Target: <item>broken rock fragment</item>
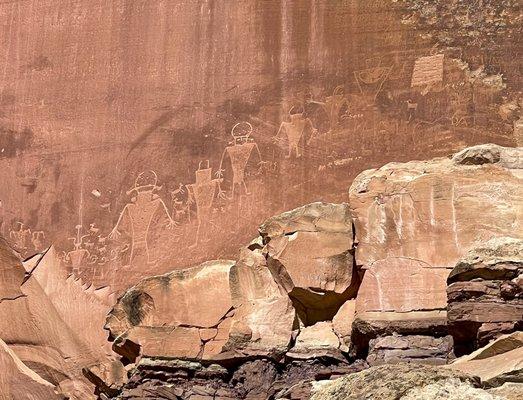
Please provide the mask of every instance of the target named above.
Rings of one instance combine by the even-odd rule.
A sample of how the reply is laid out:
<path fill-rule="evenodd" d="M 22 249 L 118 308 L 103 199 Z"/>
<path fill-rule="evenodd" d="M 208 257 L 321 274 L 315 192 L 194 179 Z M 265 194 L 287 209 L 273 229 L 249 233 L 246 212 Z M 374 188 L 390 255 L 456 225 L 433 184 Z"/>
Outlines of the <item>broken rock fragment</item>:
<path fill-rule="evenodd" d="M 325 357 L 332 358 L 343 359 L 340 349 L 340 341 L 333 329 L 332 323 L 327 321 L 322 322 L 318 322 L 314 325 L 302 328 L 297 336 L 295 345 L 287 354 L 288 357 L 294 359 L 312 359 Z"/>
<path fill-rule="evenodd" d="M 303 323 L 307 326 L 319 321 L 331 320 L 344 302 L 355 295 L 360 278 L 354 270 L 353 253 L 353 240 L 352 221 L 347 204 L 312 203 L 268 219 L 259 228 L 265 246 L 263 251 L 267 259 L 267 264 L 276 280 L 289 294 Z"/>
<path fill-rule="evenodd" d="M 484 345 L 503 334 L 523 329 L 523 286 L 520 279 L 523 274 L 523 239 L 505 238 L 495 238 L 472 250 L 457 263 L 455 267 L 449 275 L 447 292 L 448 298 L 448 316 L 450 333 L 455 337 L 457 349 L 461 352 L 468 352 Z"/>
<path fill-rule="evenodd" d="M 108 316 L 106 326 L 115 340 L 114 347 L 116 351 L 130 358 L 138 356 L 138 350 L 142 356 L 158 356 L 193 359 L 205 357 L 209 358 L 220 352 L 228 337 L 233 309 L 233 305 L 229 285 L 229 275 L 234 261 L 219 260 L 207 262 L 195 267 L 145 279 L 127 291 L 119 300 Z"/>

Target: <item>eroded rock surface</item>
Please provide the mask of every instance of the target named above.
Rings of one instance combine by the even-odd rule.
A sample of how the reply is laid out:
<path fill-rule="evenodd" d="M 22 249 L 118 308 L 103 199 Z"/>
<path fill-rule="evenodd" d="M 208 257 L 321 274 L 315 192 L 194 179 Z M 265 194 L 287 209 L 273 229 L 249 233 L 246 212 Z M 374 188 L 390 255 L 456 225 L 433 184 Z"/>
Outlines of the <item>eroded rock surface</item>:
<path fill-rule="evenodd" d="M 438 383 L 456 382 L 466 384 L 469 389 L 481 386 L 478 379 L 463 373 L 434 367 L 399 363 L 395 365 L 387 365 L 372 367 L 361 372 L 348 375 L 323 385 L 317 389 L 310 400 L 349 400 L 372 399 L 392 400 L 401 399 L 412 391 L 417 391 L 424 387 Z"/>
<path fill-rule="evenodd" d="M 450 274 L 448 280 L 448 312 L 449 328 L 456 341 L 456 345 L 460 351 L 472 350 L 484 345 L 502 334 L 523 329 L 523 240 L 511 238 L 495 238 L 472 250 L 458 262 Z"/>
<path fill-rule="evenodd" d="M 417 335 L 408 335 L 406 336 L 392 335 L 370 340 L 369 347 L 369 355 L 366 360 L 371 366 L 383 364 L 392 364 L 402 362 L 420 363 L 436 365 L 448 364 L 446 363 L 453 358 L 453 342 L 451 336 L 437 337 Z"/>
<path fill-rule="evenodd" d="M 160 356 L 192 359 L 209 358 L 220 353 L 228 338 L 232 315 L 234 311 L 229 282 L 229 275 L 234 262 L 222 260 L 206 262 L 196 267 L 146 279 L 126 292 L 119 300 L 108 316 L 106 326 L 115 340 L 114 350 L 132 360 L 139 356 Z"/>
<path fill-rule="evenodd" d="M 523 333 L 522 331 L 502 336 L 483 347 L 468 355 L 459 358 L 447 367 L 480 377 L 483 382 L 487 385 L 496 387 L 508 382 L 522 383 L 523 377 Z"/>
<path fill-rule="evenodd" d="M 318 321 L 331 320 L 344 302 L 355 295 L 359 282 L 359 277 L 354 267 L 352 219 L 347 204 L 312 203 L 269 219 L 261 225 L 259 230 L 265 244 L 264 250 L 266 254 L 268 267 L 279 283 L 286 289 L 294 303 L 302 322 L 306 325 L 311 325 Z"/>
<path fill-rule="evenodd" d="M 0 319 L 0 339 L 8 348 L 3 357 L 16 365 L 13 371 L 18 369 L 32 381 L 28 386 L 36 385 L 41 389 L 35 388 L 35 399 L 41 400 L 51 398 L 39 393 L 44 390 L 47 394 L 49 385 L 55 392 L 73 399 L 81 400 L 94 398 L 94 388 L 82 374 L 82 368 L 92 365 L 110 362 L 111 354 L 103 329 L 103 316 L 109 311 L 111 298 L 107 291 L 95 291 L 91 286 L 84 286 L 60 268 L 53 248 L 23 263 L 17 255 L 4 241 L 0 241 L 0 267 L 3 272 L 0 284 L 3 293 L 12 293 L 0 300 L 0 312 L 4 317 Z M 17 377 L 6 377 L 12 385 L 17 386 Z M 48 382 L 43 386 L 39 383 L 43 381 Z"/>
<path fill-rule="evenodd" d="M 390 163 L 378 169 L 365 171 L 354 180 L 349 192 L 351 214 L 354 219 L 357 246 L 355 257 L 357 264 L 365 273 L 356 298 L 355 334 L 353 340 L 358 348 L 367 346 L 368 340 L 395 332 L 402 335 L 428 335 L 439 337 L 447 335 L 447 278 L 458 260 L 474 247 L 494 237 L 510 235 L 516 238 L 523 238 L 523 149 L 486 144 L 464 149 L 451 157 L 424 161 L 413 161 L 406 163 Z M 507 317 L 494 318 L 482 310 L 483 318 L 493 318 L 494 325 L 484 324 L 483 329 L 487 331 L 509 329 L 506 324 Z M 517 293 L 517 282 L 503 284 L 504 290 Z M 504 313 L 508 313 L 517 314 L 512 304 L 507 304 Z M 470 315 L 473 310 L 463 310 Z M 440 314 L 439 318 L 428 317 Z"/>
<path fill-rule="evenodd" d="M 442 158 L 429 161 L 413 161 L 406 163 L 390 163 L 378 169 L 365 171 L 354 180 L 349 193 L 351 209 L 355 224 L 356 236 L 358 243 L 356 259 L 367 270 L 377 261 L 394 259 L 417 260 L 426 263 L 429 268 L 453 268 L 458 259 L 474 246 L 490 239 L 494 236 L 508 236 L 519 237 L 523 235 L 522 219 L 523 201 L 522 184 L 523 148 L 506 148 L 494 145 L 483 145 L 467 149 L 450 158 Z"/>

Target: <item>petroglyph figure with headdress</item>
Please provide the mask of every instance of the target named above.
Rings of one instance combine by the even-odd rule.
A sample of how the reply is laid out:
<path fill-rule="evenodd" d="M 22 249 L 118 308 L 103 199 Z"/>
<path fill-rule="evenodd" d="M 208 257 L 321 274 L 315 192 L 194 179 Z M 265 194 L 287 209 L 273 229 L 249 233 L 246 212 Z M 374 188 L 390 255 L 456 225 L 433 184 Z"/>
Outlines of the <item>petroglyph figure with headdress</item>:
<path fill-rule="evenodd" d="M 278 131 L 275 137 L 277 141 L 283 132 L 286 134 L 288 147 L 288 153 L 286 158 L 290 158 L 293 152 L 297 158 L 301 157 L 300 146 L 306 128 L 309 128 L 311 132 L 311 137 L 315 136 L 317 132 L 310 119 L 304 116 L 304 110 L 303 106 L 294 106 L 289 110 L 290 122 L 282 122 Z"/>
<path fill-rule="evenodd" d="M 217 178 L 222 178 L 225 171 L 223 168 L 223 163 L 227 154 L 229 157 L 231 162 L 232 174 L 232 193 L 231 198 L 234 198 L 234 193 L 236 188 L 240 191 L 243 186 L 246 194 L 250 194 L 245 183 L 245 172 L 247 164 L 251 157 L 253 151 L 257 152 L 260 164 L 262 160 L 258 146 L 250 136 L 251 136 L 253 129 L 252 125 L 248 122 L 240 122 L 233 126 L 231 133 L 233 140 L 225 149 L 222 155 L 219 169 L 216 174 Z"/>
<path fill-rule="evenodd" d="M 109 235 L 109 238 L 114 240 L 119 238 L 121 234 L 119 230 L 125 219 L 130 225 L 131 242 L 130 247 L 129 263 L 132 263 L 134 257 L 138 250 L 144 251 L 147 259 L 147 263 L 154 264 L 156 260 L 151 260 L 148 242 L 148 235 L 153 219 L 157 212 L 162 212 L 168 221 L 167 228 L 171 229 L 177 224 L 171 217 L 167 208 L 164 202 L 156 192 L 162 188 L 158 184 L 158 179 L 156 173 L 151 170 L 140 173 L 135 181 L 134 187 L 127 191 L 127 195 L 132 195 L 131 202 L 126 205 L 122 211 L 115 226 Z"/>

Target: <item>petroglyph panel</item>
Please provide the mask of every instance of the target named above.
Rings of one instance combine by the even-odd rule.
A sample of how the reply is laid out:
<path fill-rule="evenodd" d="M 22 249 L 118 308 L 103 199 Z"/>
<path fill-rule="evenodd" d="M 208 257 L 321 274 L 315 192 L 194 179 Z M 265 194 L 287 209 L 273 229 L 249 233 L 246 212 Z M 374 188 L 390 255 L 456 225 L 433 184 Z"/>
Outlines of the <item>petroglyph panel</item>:
<path fill-rule="evenodd" d="M 141 279 L 215 258 L 235 258 L 238 248 L 256 235 L 255 227 L 268 217 L 313 201 L 346 202 L 348 185 L 360 171 L 390 162 L 444 156 L 468 145 L 489 142 L 512 146 L 521 141 L 521 106 L 516 95 L 520 87 L 521 57 L 513 40 L 500 41 L 496 47 L 454 40 L 451 48 L 439 37 L 416 26 L 421 17 L 409 2 L 384 0 L 296 1 L 257 0 L 200 2 L 181 0 L 91 2 L 87 1 L 33 0 L 0 3 L 0 232 L 25 258 L 53 244 L 65 268 L 83 281 L 120 291 Z M 462 185 L 454 189 L 457 215 L 438 215 L 447 211 L 452 188 L 439 183 L 431 187 L 422 208 L 401 191 L 387 199 L 375 198 L 365 214 L 370 224 L 362 238 L 379 243 L 393 235 L 396 241 L 407 242 L 425 228 L 413 224 L 412 213 L 427 212 L 428 221 L 445 221 L 445 231 L 465 228 L 451 225 L 467 202 Z M 435 15 L 428 26 L 435 29 L 448 21 Z M 494 22 L 506 18 L 486 9 Z M 514 29 L 506 20 L 500 31 Z"/>

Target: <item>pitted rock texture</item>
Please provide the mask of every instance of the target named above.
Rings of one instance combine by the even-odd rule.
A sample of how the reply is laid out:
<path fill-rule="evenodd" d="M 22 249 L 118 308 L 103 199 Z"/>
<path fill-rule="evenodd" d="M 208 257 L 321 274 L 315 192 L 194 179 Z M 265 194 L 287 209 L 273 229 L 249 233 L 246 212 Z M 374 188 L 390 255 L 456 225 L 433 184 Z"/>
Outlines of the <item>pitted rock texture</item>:
<path fill-rule="evenodd" d="M 523 240 L 511 238 L 496 238 L 472 250 L 458 262 L 450 274 L 448 280 L 448 316 L 450 333 L 454 336 L 458 351 L 470 351 L 482 346 L 502 334 L 523 329 Z"/>
<path fill-rule="evenodd" d="M 456 382 L 462 382 L 470 388 L 480 387 L 480 380 L 464 373 L 428 366 L 401 364 L 387 365 L 372 367 L 364 371 L 346 376 L 320 386 L 314 393 L 310 400 L 349 400 L 372 399 L 393 400 L 402 399 L 412 391 L 437 383 Z M 421 399 L 421 397 L 411 397 Z"/>

